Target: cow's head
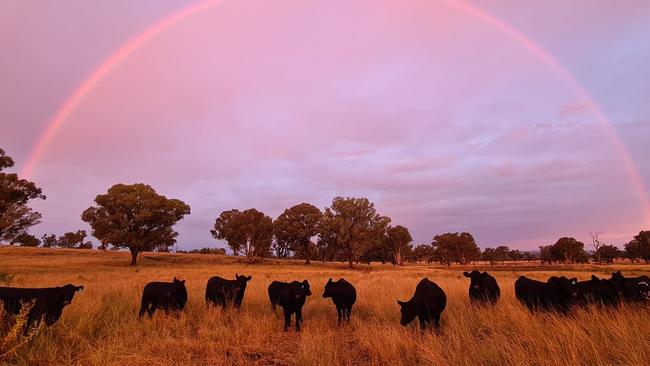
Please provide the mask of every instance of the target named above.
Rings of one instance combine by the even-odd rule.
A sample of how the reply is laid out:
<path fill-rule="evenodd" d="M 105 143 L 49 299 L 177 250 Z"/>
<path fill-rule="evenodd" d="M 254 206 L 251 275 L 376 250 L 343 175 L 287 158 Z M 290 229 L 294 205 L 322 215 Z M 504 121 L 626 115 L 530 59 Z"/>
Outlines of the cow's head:
<path fill-rule="evenodd" d="M 650 283 L 647 281 L 641 281 L 637 283 L 636 287 L 638 292 L 642 299 L 646 301 L 650 301 Z"/>
<path fill-rule="evenodd" d="M 300 285 L 301 293 L 304 296 L 311 296 L 312 294 L 310 289 L 310 285 L 308 281 L 307 280 L 303 280 Z"/>
<path fill-rule="evenodd" d="M 185 286 L 185 282 L 187 281 L 179 279 L 178 280 L 175 276 L 173 279 L 173 283 L 174 285 L 183 286 L 183 287 Z"/>
<path fill-rule="evenodd" d="M 612 295 L 617 298 L 621 297 L 623 294 L 623 288 L 620 283 L 620 282 L 613 279 L 601 279 L 594 275 L 591 276 L 591 282 L 599 285 L 606 289 Z"/>
<path fill-rule="evenodd" d="M 402 326 L 406 326 L 414 320 L 417 315 L 417 311 L 414 304 L 413 300 L 406 302 L 397 300 L 398 305 L 400 306 L 401 314 L 401 318 L 400 323 Z"/>
<path fill-rule="evenodd" d="M 616 271 L 618 272 L 613 272 L 612 275 L 611 279 L 614 280 L 623 280 L 626 278 L 622 275 L 621 271 Z"/>
<path fill-rule="evenodd" d="M 333 284 L 332 278 L 329 278 L 329 279 L 326 285 L 325 286 L 324 292 L 322 296 L 324 298 L 328 298 L 333 296 L 332 291 L 332 282 Z"/>
<path fill-rule="evenodd" d="M 568 297 L 574 298 L 578 296 L 577 287 L 577 278 L 568 278 L 564 276 L 559 277 L 553 276 L 546 282 L 550 285 L 563 296 Z"/>
<path fill-rule="evenodd" d="M 242 275 L 241 276 L 236 273 L 236 275 L 235 275 L 237 283 L 240 288 L 245 288 L 248 281 L 252 280 L 252 276 L 248 276 Z"/>
<path fill-rule="evenodd" d="M 483 290 L 483 279 L 488 276 L 487 272 L 480 272 L 476 270 L 471 271 L 473 272 L 463 272 L 463 276 L 470 278 L 471 282 L 470 283 L 470 289 L 474 290 L 479 291 Z"/>
<path fill-rule="evenodd" d="M 76 286 L 71 284 L 67 284 L 67 285 L 60 287 L 62 300 L 64 306 L 70 304 L 76 292 L 82 290 L 84 286 Z"/>

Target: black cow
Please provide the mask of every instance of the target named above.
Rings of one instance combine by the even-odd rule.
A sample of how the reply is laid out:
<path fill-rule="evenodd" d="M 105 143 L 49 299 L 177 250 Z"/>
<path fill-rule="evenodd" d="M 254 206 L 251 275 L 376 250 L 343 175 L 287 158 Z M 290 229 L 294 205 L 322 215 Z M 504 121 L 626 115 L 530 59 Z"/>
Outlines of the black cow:
<path fill-rule="evenodd" d="M 577 282 L 576 278 L 569 279 L 563 276 L 559 277 L 553 276 L 547 282 L 543 282 L 530 279 L 524 276 L 520 276 L 515 283 L 515 293 L 517 298 L 526 306 L 531 310 L 555 310 L 565 314 L 570 310 L 574 300 L 577 296 L 577 291 L 576 286 Z"/>
<path fill-rule="evenodd" d="M 500 289 L 495 278 L 490 275 L 486 272 L 480 272 L 474 269 L 471 273 L 467 272 L 463 272 L 463 275 L 471 279 L 469 290 L 469 296 L 472 301 L 479 302 L 488 302 L 493 304 L 497 302 L 500 296 Z"/>
<path fill-rule="evenodd" d="M 339 326 L 342 317 L 349 321 L 353 304 L 356 302 L 356 291 L 355 287 L 344 279 L 340 279 L 334 283 L 331 277 L 325 286 L 323 298 L 331 298 L 336 307 L 338 315 L 338 322 Z"/>
<path fill-rule="evenodd" d="M 146 311 L 151 318 L 158 308 L 165 311 L 166 313 L 170 311 L 179 312 L 183 310 L 188 298 L 184 280 L 180 280 L 174 277 L 172 282 L 150 282 L 144 287 L 139 314 L 141 318 Z"/>
<path fill-rule="evenodd" d="M 241 306 L 247 284 L 253 277 L 235 274 L 235 280 L 227 280 L 218 276 L 210 278 L 207 284 L 205 298 L 207 303 L 222 306 L 220 307 L 225 308 L 229 305 L 233 305 L 238 310 Z"/>
<path fill-rule="evenodd" d="M 577 302 L 581 305 L 587 305 L 592 303 L 601 304 L 608 306 L 614 306 L 619 304 L 622 293 L 621 285 L 614 280 L 600 279 L 593 274 L 591 279 L 587 281 L 580 281 L 576 283 L 577 297 Z"/>
<path fill-rule="evenodd" d="M 7 314 L 18 315 L 22 308 L 23 304 L 30 304 L 31 308 L 28 312 L 24 330 L 26 332 L 34 326 L 38 326 L 41 320 L 44 320 L 47 326 L 54 324 L 60 317 L 65 306 L 71 303 L 76 292 L 82 290 L 84 286 L 76 286 L 68 284 L 60 287 L 46 288 L 22 288 L 0 287 L 0 300 L 3 304 L 5 313 Z"/>
<path fill-rule="evenodd" d="M 639 302 L 644 303 L 650 301 L 650 279 L 648 276 L 628 277 L 623 276 L 620 271 L 618 271 L 613 273 L 610 280 L 615 282 L 619 285 L 625 300 L 631 302 Z"/>
<path fill-rule="evenodd" d="M 440 326 L 440 318 L 442 313 L 446 306 L 447 299 L 444 291 L 438 285 L 427 278 L 423 278 L 416 287 L 415 294 L 408 302 L 398 301 L 397 302 L 401 308 L 401 319 L 400 324 L 403 326 L 410 324 L 417 315 L 421 330 L 425 329 L 427 324 L 433 319 L 433 324 L 437 330 Z"/>
<path fill-rule="evenodd" d="M 291 322 L 291 315 L 295 313 L 296 325 L 296 330 L 300 332 L 300 323 L 302 320 L 302 308 L 306 301 L 306 297 L 311 295 L 310 286 L 307 280 L 301 281 L 303 282 L 295 281 L 288 283 L 275 281 L 270 284 L 268 288 L 269 299 L 271 303 L 272 310 L 275 312 L 275 308 L 276 304 L 281 306 L 283 308 L 285 321 L 284 324 L 284 331 L 286 332 Z"/>

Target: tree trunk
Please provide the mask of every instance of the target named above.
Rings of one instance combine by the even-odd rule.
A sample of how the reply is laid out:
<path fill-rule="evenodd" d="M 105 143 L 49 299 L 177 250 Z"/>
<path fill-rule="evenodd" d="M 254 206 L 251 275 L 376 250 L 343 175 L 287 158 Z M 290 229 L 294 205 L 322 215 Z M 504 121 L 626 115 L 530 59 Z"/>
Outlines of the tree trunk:
<path fill-rule="evenodd" d="M 353 268 L 353 260 L 352 255 L 349 255 L 348 260 L 348 268 Z"/>
<path fill-rule="evenodd" d="M 138 251 L 134 249 L 131 249 L 131 261 L 130 265 L 133 266 L 135 266 L 137 262 Z"/>
<path fill-rule="evenodd" d="M 311 250 L 310 245 L 309 247 L 310 242 L 311 241 L 307 240 L 306 244 L 303 244 L 303 251 L 305 258 L 305 265 L 309 265 L 310 264 Z"/>

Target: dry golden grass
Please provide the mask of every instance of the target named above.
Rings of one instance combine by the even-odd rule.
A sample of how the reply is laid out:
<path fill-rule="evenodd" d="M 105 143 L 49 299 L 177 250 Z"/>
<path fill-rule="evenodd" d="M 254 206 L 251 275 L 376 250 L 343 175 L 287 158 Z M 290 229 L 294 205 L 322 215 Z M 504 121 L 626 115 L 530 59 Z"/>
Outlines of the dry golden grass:
<path fill-rule="evenodd" d="M 211 364 L 363 365 L 368 364 L 393 365 L 650 365 L 650 308 L 626 306 L 615 311 L 596 308 L 575 311 L 573 315 L 531 314 L 514 299 L 513 283 L 520 274 L 541 279 L 560 273 L 587 279 L 593 272 L 607 277 L 616 268 L 630 274 L 649 274 L 650 267 L 641 265 L 542 267 L 533 264 L 491 268 L 502 289 L 501 301 L 494 307 L 477 308 L 469 303 L 467 294 L 468 280 L 462 276 L 460 267 L 410 266 L 398 268 L 388 265 L 358 265 L 356 270 L 347 270 L 343 264 L 313 264 L 307 267 L 299 262 L 268 261 L 252 265 L 241 263 L 236 258 L 202 255 L 145 254 L 136 268 L 128 267 L 128 253 L 17 248 L 0 248 L 0 271 L 11 278 L 11 286 L 45 287 L 71 283 L 86 286 L 66 309 L 58 323 L 39 334 L 16 351 L 10 362 L 19 364 L 144 365 Z M 447 292 L 448 304 L 442 318 L 442 333 L 419 332 L 416 321 L 409 327 L 400 327 L 397 299 L 409 300 L 418 281 L 425 276 L 439 284 Z M 303 312 L 305 321 L 302 333 L 282 332 L 282 321 L 271 314 L 266 289 L 271 280 L 306 279 L 311 283 L 313 295 L 308 299 Z M 157 313 L 152 320 L 136 318 L 142 289 L 148 281 L 170 281 L 173 275 L 187 280 L 189 302 L 179 320 Z M 223 311 L 205 306 L 204 291 L 208 278 L 215 275 L 232 278 L 236 272 L 253 276 L 240 311 Z M 336 310 L 330 300 L 320 297 L 328 277 L 344 277 L 357 287 L 358 297 L 350 324 L 336 327 Z"/>

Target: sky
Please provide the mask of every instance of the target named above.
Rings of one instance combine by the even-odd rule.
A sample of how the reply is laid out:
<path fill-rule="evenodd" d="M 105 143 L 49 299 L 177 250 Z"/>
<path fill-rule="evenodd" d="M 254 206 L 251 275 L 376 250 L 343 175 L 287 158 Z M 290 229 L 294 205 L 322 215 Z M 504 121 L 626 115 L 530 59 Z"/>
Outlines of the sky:
<path fill-rule="evenodd" d="M 635 186 L 617 143 L 622 143 L 643 183 L 642 193 L 650 196 L 650 67 L 650 4 L 646 1 L 480 1 L 460 3 L 488 15 L 545 51 L 578 83 L 572 84 L 516 37 L 448 1 L 422 0 L 241 0 L 221 0 L 159 31 L 111 67 L 72 107 L 34 165 L 29 177 L 42 188 L 48 199 L 30 204 L 44 215 L 42 223 L 30 230 L 38 235 L 91 228 L 79 218 L 83 210 L 115 183 L 147 183 L 163 195 L 184 200 L 193 211 L 177 225 L 179 249 L 221 246 L 208 232 L 223 210 L 257 208 L 274 218 L 290 206 L 307 201 L 322 209 L 336 196 L 370 198 L 380 213 L 409 228 L 416 244 L 430 242 L 435 233 L 469 231 L 482 248 L 501 245 L 530 250 L 570 235 L 589 244 L 589 231 L 599 231 L 606 242 L 620 246 L 650 225 L 643 209 L 649 204 Z M 75 90 L 120 48 L 161 21 L 198 2 L 165 0 L 57 1 L 8 0 L 0 3 L 0 145 L 16 162 L 15 172 L 24 171 L 44 131 Z M 607 117 L 611 129 L 599 122 L 594 105 Z M 592 97 L 576 92 L 576 85 Z"/>

